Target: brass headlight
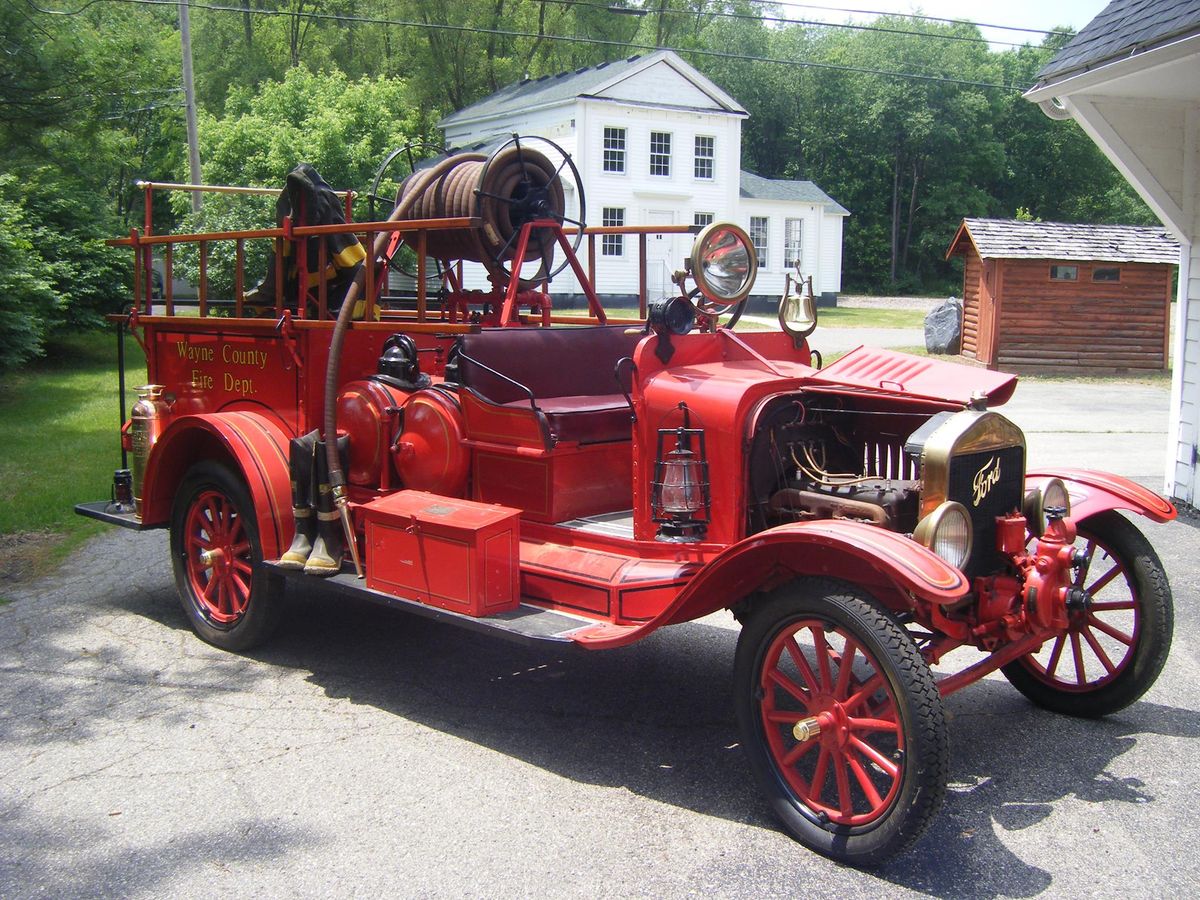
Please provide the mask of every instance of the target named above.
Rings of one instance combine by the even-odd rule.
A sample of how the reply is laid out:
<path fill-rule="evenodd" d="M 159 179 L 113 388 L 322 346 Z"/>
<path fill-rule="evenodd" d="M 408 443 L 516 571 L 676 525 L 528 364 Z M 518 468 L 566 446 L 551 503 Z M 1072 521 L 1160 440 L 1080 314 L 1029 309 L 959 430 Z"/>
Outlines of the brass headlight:
<path fill-rule="evenodd" d="M 913 536 L 916 541 L 932 551 L 949 564 L 962 569 L 970 555 L 972 543 L 972 524 L 967 509 L 960 503 L 953 501 L 945 501 L 919 522 Z"/>
<path fill-rule="evenodd" d="M 744 229 L 730 223 L 714 222 L 703 229 L 697 237 L 690 257 L 691 273 L 703 296 L 712 303 L 726 305 L 740 302 L 751 292 L 757 272 L 757 258 L 751 241 Z"/>

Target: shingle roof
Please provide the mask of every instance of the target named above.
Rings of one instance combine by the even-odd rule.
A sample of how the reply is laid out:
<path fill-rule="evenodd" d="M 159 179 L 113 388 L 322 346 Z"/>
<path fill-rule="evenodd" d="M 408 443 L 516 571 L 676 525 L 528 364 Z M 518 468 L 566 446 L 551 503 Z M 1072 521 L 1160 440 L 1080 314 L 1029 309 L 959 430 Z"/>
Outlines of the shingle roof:
<path fill-rule="evenodd" d="M 473 104 L 449 115 L 438 124 L 443 128 L 461 121 L 500 115 L 570 100 L 580 96 L 585 96 L 611 80 L 654 60 L 663 59 L 686 66 L 672 51 L 657 51 L 649 56 L 634 55 L 623 59 L 601 63 L 594 66 L 525 80 L 509 85 Z M 730 111 L 744 114 L 744 109 L 735 105 Z"/>
<path fill-rule="evenodd" d="M 740 196 L 749 199 L 788 201 L 819 204 L 825 206 L 830 212 L 850 215 L 849 211 L 834 200 L 811 181 L 768 179 L 742 169 L 740 177 Z"/>
<path fill-rule="evenodd" d="M 1044 259 L 1112 262 L 1179 263 L 1181 246 L 1164 228 L 1118 225 L 1096 225 L 975 218 L 965 218 L 949 250 L 953 253 L 965 230 L 982 258 Z"/>
<path fill-rule="evenodd" d="M 1129 56 L 1190 33 L 1200 32 L 1200 0 L 1113 0 L 1061 50 L 1051 60 L 1037 75 L 1038 83 L 1121 57 Z"/>

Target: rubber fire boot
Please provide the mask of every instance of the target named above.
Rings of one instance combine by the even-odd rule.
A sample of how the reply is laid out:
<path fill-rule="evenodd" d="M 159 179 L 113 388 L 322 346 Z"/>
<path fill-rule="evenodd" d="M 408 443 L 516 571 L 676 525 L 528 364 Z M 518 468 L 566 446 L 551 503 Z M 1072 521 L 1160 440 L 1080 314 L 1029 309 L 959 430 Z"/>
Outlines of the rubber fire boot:
<path fill-rule="evenodd" d="M 315 430 L 290 442 L 289 452 L 295 536 L 290 547 L 279 560 L 279 567 L 298 570 L 305 568 L 317 534 L 317 526 L 314 506 L 315 482 L 315 463 L 319 433 Z"/>
<path fill-rule="evenodd" d="M 316 454 L 317 489 L 316 500 L 317 537 L 304 567 L 304 574 L 325 577 L 335 575 L 340 571 L 344 549 L 344 532 L 339 513 L 334 502 L 328 475 L 328 469 L 324 442 L 318 442 Z M 341 436 L 338 440 L 338 447 L 344 469 L 349 437 Z"/>

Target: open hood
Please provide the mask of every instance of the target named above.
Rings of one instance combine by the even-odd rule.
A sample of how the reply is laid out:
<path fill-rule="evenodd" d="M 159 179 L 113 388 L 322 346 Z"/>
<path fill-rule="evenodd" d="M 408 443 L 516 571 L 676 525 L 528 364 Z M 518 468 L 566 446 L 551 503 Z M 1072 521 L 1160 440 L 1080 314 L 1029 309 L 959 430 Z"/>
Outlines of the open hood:
<path fill-rule="evenodd" d="M 938 400 L 966 405 L 977 391 L 986 395 L 989 406 L 1002 405 L 1012 396 L 1018 379 L 1015 375 L 882 349 L 859 347 L 812 375 L 810 381 L 835 387 L 844 386 L 886 394 L 933 400 Z"/>

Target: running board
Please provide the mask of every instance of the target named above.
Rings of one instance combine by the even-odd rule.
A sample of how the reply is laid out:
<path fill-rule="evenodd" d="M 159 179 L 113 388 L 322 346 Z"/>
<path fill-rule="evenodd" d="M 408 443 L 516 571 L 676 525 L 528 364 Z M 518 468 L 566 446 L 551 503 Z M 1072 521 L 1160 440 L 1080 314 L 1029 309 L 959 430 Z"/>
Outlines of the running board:
<path fill-rule="evenodd" d="M 287 585 L 302 589 L 330 590 L 343 596 L 351 596 L 439 621 L 456 625 L 478 632 L 491 634 L 525 644 L 558 643 L 574 644 L 573 633 L 605 623 L 596 620 L 522 603 L 516 608 L 482 617 L 474 617 L 368 588 L 362 580 L 357 578 L 351 565 L 344 563 L 340 573 L 332 577 L 306 576 L 299 570 L 283 568 L 273 561 L 263 563 L 270 575 Z"/>
<path fill-rule="evenodd" d="M 146 525 L 130 510 L 123 512 L 110 512 L 109 507 L 113 505 L 111 501 L 102 500 L 76 504 L 74 510 L 77 514 L 129 529 L 141 531 L 159 529 L 164 525 Z"/>

